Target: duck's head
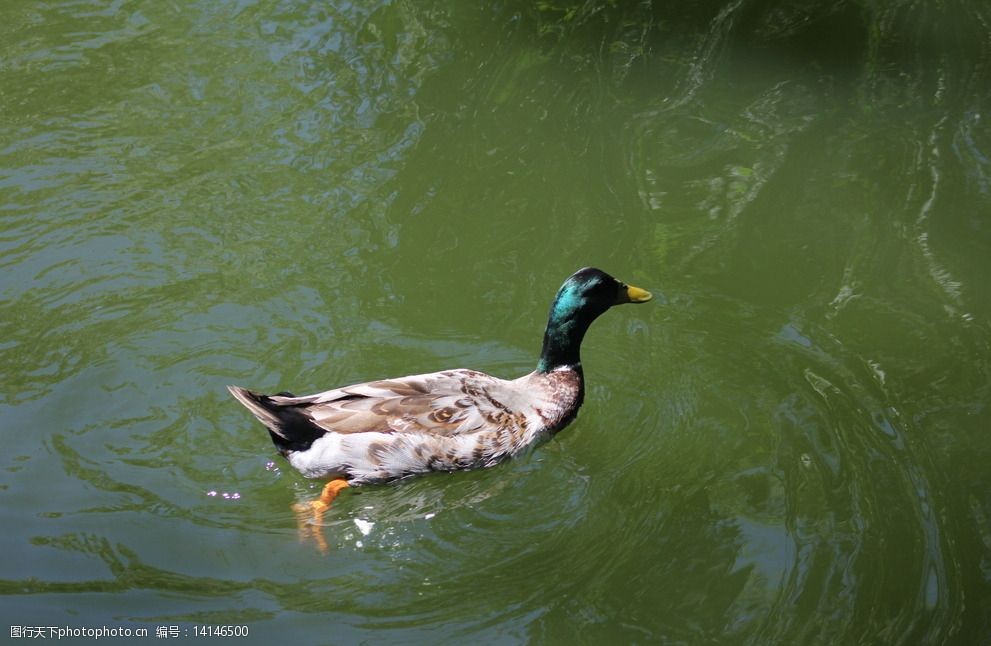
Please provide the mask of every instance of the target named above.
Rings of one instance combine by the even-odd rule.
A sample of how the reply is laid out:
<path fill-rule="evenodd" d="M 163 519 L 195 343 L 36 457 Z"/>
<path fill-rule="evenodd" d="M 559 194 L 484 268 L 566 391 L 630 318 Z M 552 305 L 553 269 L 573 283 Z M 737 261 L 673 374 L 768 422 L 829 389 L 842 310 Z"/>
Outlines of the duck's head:
<path fill-rule="evenodd" d="M 652 299 L 651 293 L 643 289 L 628 285 L 599 269 L 587 267 L 577 271 L 564 282 L 558 292 L 551 307 L 538 370 L 544 372 L 563 365 L 576 365 L 580 363 L 579 350 L 581 342 L 591 322 L 612 306 L 625 303 L 643 303 Z"/>
<path fill-rule="evenodd" d="M 557 294 L 552 307 L 552 314 L 562 318 L 570 317 L 582 312 L 595 312 L 596 317 L 614 305 L 626 303 L 640 303 L 648 301 L 652 298 L 651 293 L 643 289 L 628 285 L 599 269 L 588 267 L 577 271 L 563 283 Z"/>

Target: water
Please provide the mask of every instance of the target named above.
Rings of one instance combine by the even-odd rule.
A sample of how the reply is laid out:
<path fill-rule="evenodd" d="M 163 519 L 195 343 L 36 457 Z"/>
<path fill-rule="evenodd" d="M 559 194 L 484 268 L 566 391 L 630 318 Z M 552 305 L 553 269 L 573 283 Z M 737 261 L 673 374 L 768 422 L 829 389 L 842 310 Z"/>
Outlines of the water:
<path fill-rule="evenodd" d="M 421 642 L 440 640 L 707 643 L 987 643 L 991 634 L 991 351 L 991 9 L 983 2 L 403 2 L 119 2 L 6 3 L 0 10 L 0 366 L 2 401 L 0 624 L 145 629 L 244 624 L 253 644 L 293 635 L 300 643 Z M 374 378 L 467 366 L 509 378 L 533 369 L 551 296 L 565 276 L 590 264 L 664 296 L 645 306 L 617 308 L 596 322 L 585 342 L 588 401 L 573 426 L 537 451 L 491 470 L 434 476 L 344 494 L 326 517 L 327 555 L 298 540 L 290 505 L 320 491 L 277 458 L 262 428 L 226 394 L 225 384 L 307 392 Z"/>

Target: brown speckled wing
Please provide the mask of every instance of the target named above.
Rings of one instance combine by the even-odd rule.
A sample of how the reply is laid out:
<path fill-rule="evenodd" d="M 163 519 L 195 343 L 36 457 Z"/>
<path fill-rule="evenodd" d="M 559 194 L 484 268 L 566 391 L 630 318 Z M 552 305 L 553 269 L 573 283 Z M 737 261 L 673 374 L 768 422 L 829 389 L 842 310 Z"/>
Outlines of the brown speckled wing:
<path fill-rule="evenodd" d="M 474 433 L 504 421 L 509 416 L 507 407 L 494 393 L 500 390 L 501 379 L 466 369 L 441 372 L 358 384 L 306 397 L 286 398 L 284 403 L 297 406 L 328 432 L 347 434 L 369 432 L 418 432 L 446 436 Z"/>

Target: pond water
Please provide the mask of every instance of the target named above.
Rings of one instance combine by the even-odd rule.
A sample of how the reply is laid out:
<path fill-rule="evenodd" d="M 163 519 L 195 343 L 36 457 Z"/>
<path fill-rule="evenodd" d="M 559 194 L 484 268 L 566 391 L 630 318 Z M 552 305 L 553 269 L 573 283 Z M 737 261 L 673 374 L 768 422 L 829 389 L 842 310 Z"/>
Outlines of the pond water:
<path fill-rule="evenodd" d="M 247 626 L 251 643 L 431 642 L 436 641 L 733 644 L 987 644 L 991 623 L 991 7 L 987 2 L 721 0 L 690 3 L 591 1 L 410 2 L 76 0 L 4 3 L 0 10 L 0 425 L 5 448 L 0 457 L 0 624 L 139 629 Z M 325 516 L 326 554 L 299 540 L 290 506 L 320 492 L 276 454 L 263 428 L 226 393 L 225 384 L 306 393 L 377 378 L 466 366 L 509 378 L 534 369 L 551 297 L 565 276 L 589 264 L 656 293 L 654 303 L 610 311 L 593 326 L 583 346 L 588 398 L 576 423 L 541 448 L 495 468 L 416 479 L 344 493 Z"/>

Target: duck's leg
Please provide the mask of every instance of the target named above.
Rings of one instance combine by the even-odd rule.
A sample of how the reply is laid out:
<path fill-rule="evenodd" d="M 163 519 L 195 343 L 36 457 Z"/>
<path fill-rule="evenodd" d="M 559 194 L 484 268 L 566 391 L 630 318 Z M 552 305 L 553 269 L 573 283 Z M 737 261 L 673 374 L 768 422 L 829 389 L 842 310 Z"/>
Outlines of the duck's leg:
<path fill-rule="evenodd" d="M 321 552 L 326 552 L 328 547 L 322 532 L 322 517 L 325 510 L 329 508 L 333 501 L 341 491 L 350 485 L 342 478 L 337 478 L 326 483 L 318 499 L 304 503 L 297 503 L 293 505 L 293 509 L 296 514 L 300 540 L 304 541 L 308 538 L 312 538 Z"/>

